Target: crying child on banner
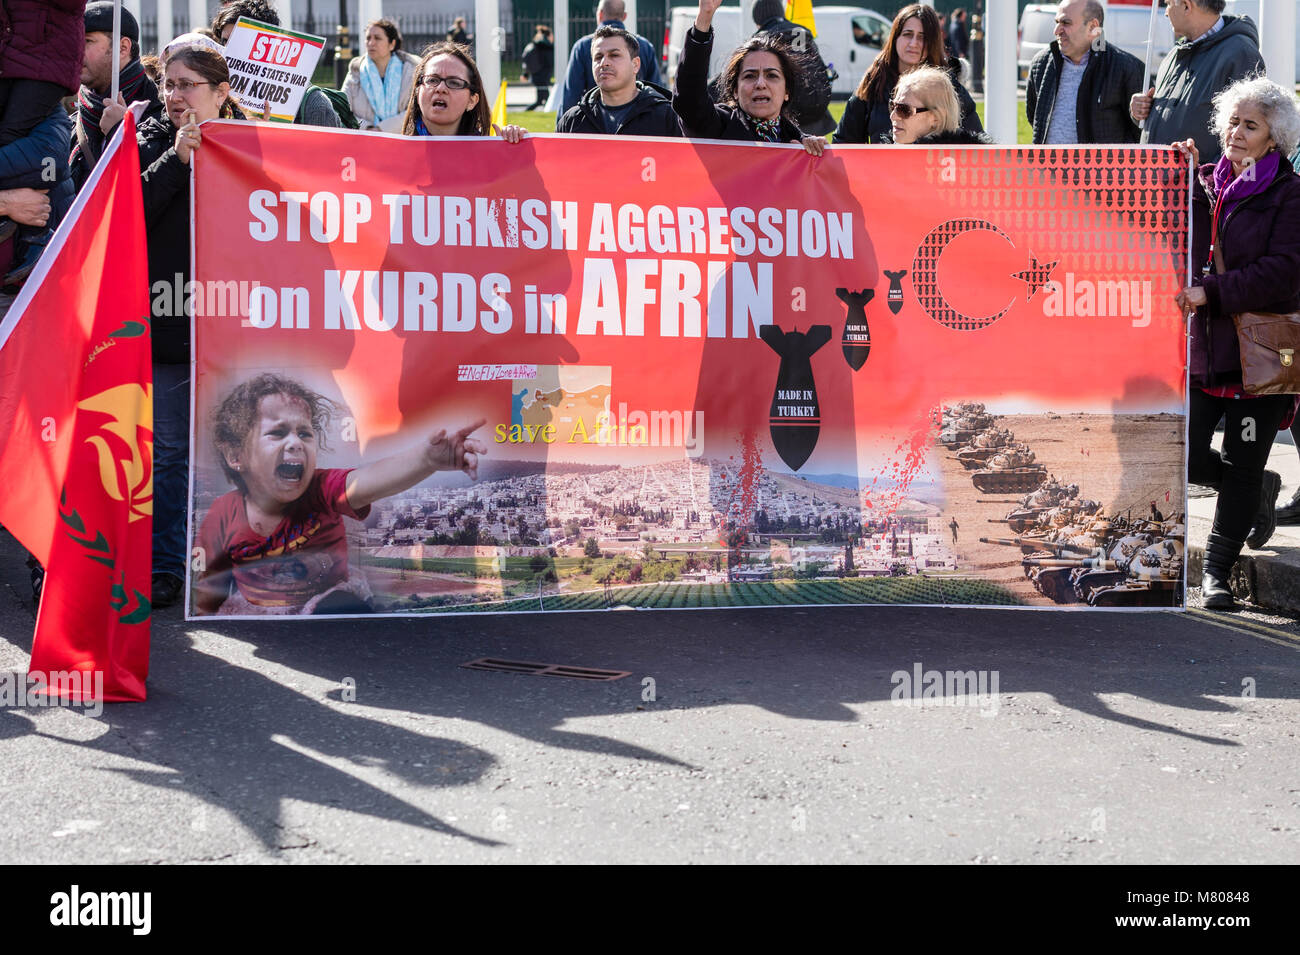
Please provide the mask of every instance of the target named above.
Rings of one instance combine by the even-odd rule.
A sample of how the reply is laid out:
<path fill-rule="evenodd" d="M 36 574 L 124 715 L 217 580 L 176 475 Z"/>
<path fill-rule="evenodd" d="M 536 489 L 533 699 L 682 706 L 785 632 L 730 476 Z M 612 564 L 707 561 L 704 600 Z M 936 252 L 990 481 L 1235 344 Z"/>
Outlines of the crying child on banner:
<path fill-rule="evenodd" d="M 469 435 L 485 422 L 481 420 L 448 435 L 444 428 L 410 449 L 353 469 L 317 469 L 317 451 L 328 451 L 328 426 L 336 405 L 296 381 L 276 374 L 261 374 L 237 386 L 220 404 L 214 420 L 214 438 L 224 474 L 236 489 L 217 499 L 204 519 L 197 537 L 204 563 L 194 586 L 196 611 L 201 614 L 340 614 L 369 612 L 372 593 L 363 575 L 350 573 L 344 516 L 364 521 L 373 502 L 404 491 L 440 470 L 461 470 L 476 479 L 478 458 L 487 448 Z"/>

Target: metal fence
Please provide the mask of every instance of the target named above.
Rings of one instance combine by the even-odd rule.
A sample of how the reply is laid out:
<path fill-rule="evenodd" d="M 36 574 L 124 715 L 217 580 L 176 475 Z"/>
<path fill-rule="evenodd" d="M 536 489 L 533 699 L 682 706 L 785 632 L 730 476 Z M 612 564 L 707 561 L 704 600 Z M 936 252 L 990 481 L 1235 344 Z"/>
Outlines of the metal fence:
<path fill-rule="evenodd" d="M 424 13 L 395 18 L 403 36 L 403 49 L 417 54 L 430 43 L 445 39 L 455 19 L 455 14 Z M 511 22 L 503 25 L 499 39 L 503 59 L 517 61 L 521 59 L 523 50 L 532 39 L 537 23 L 549 21 L 531 14 L 516 14 Z M 190 23 L 187 16 L 175 16 L 171 33 L 159 40 L 157 16 L 140 17 L 141 47 L 145 53 L 156 52 L 161 44 L 187 31 Z M 305 17 L 296 17 L 292 29 L 325 37 L 327 41 L 321 63 L 333 63 L 335 39 L 337 35 L 337 18 L 317 16 L 309 23 Z M 666 16 L 661 14 L 638 15 L 638 32 L 648 40 L 661 56 Z M 572 43 L 597 29 L 594 14 L 571 17 L 569 32 Z M 355 23 L 349 23 L 350 44 L 355 54 L 364 48 Z M 569 52 L 556 50 L 556 72 L 563 70 Z M 475 33 L 476 28 L 471 20 L 468 31 Z"/>

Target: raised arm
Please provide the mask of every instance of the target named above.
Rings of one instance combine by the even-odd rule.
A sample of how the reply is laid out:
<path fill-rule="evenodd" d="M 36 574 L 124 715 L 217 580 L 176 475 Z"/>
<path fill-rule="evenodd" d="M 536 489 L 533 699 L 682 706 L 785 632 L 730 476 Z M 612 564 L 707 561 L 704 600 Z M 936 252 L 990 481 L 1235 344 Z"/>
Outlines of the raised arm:
<path fill-rule="evenodd" d="M 694 27 L 701 33 L 710 33 L 713 16 L 721 5 L 722 0 L 700 0 Z"/>
<path fill-rule="evenodd" d="M 708 94 L 708 71 L 714 36 L 710 26 L 713 13 L 720 4 L 720 0 L 704 0 L 697 15 L 695 27 L 687 31 L 676 77 L 676 86 L 673 97 L 673 108 L 681 119 L 684 132 L 688 136 L 704 138 L 718 138 L 726 125 Z"/>
<path fill-rule="evenodd" d="M 357 512 L 374 502 L 406 490 L 439 470 L 461 470 L 476 480 L 478 456 L 486 453 L 486 445 L 469 435 L 487 422 L 484 418 L 449 435 L 443 428 L 423 443 L 370 464 L 360 466 L 349 474 L 345 491 L 349 505 Z"/>

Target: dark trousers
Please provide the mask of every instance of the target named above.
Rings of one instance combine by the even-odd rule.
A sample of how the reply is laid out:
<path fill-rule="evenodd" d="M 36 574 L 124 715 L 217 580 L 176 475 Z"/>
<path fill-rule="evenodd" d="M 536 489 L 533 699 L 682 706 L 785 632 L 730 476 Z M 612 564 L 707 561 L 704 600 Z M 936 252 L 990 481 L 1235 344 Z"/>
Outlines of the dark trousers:
<path fill-rule="evenodd" d="M 154 362 L 153 366 L 154 478 L 153 549 L 153 573 L 167 572 L 184 578 L 187 563 L 186 538 L 187 519 L 190 410 L 189 363 L 175 364 Z"/>
<path fill-rule="evenodd" d="M 1215 488 L 1218 492 L 1213 528 L 1214 532 L 1232 541 L 1243 542 L 1249 534 L 1259 507 L 1264 469 L 1279 428 L 1292 405 L 1293 396 L 1286 395 L 1236 399 L 1215 397 L 1193 387 L 1190 397 L 1188 470 L 1190 482 Z M 1222 453 L 1216 453 L 1210 445 L 1219 418 L 1225 419 Z M 1247 427 L 1253 419 L 1253 430 Z"/>
<path fill-rule="evenodd" d="M 60 85 L 48 81 L 17 79 L 13 80 L 0 80 L 0 146 L 8 145 L 31 134 L 38 125 L 49 117 L 54 108 L 68 92 Z"/>

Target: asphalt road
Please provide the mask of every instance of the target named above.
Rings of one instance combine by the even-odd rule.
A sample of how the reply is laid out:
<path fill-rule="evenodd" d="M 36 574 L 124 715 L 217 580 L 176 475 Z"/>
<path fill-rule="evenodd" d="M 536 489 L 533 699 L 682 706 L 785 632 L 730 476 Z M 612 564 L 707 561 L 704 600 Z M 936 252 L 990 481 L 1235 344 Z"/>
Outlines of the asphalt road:
<path fill-rule="evenodd" d="M 240 862 L 539 862 L 1286 863 L 1300 851 L 1300 627 L 1279 618 L 889 608 L 775 609 L 262 624 L 185 624 L 175 608 L 156 617 L 149 701 L 108 706 L 99 720 L 68 709 L 0 709 L 0 863 Z M 0 540 L 0 671 L 25 669 L 32 627 L 25 572 L 11 538 Z M 921 670 L 985 671 L 988 694 L 900 706 L 891 674 Z M 626 670 L 632 675 L 613 682 L 473 671 L 459 665 L 483 656 Z M 355 679 L 355 702 L 344 699 L 348 677 Z"/>

